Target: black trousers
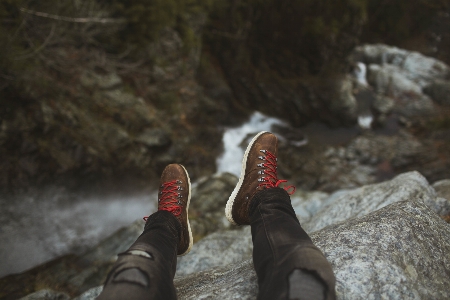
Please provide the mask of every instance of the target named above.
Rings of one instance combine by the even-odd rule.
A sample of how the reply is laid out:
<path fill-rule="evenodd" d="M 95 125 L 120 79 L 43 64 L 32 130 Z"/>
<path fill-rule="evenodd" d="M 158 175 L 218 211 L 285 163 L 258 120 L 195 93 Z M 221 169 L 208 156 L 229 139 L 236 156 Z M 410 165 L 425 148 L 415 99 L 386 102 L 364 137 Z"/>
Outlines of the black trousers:
<path fill-rule="evenodd" d="M 335 279 L 331 266 L 319 249 L 315 247 L 306 232 L 302 229 L 293 209 L 288 194 L 282 188 L 272 188 L 257 193 L 253 199 L 250 208 L 251 229 L 254 248 L 253 253 L 253 260 L 258 279 L 259 290 L 258 299 L 335 299 Z M 103 291 L 97 299 L 176 299 L 176 292 L 173 284 L 176 268 L 178 239 L 180 230 L 180 224 L 172 214 L 166 211 L 158 211 L 149 217 L 145 226 L 144 231 L 134 244 L 125 252 L 121 254 L 107 277 Z"/>

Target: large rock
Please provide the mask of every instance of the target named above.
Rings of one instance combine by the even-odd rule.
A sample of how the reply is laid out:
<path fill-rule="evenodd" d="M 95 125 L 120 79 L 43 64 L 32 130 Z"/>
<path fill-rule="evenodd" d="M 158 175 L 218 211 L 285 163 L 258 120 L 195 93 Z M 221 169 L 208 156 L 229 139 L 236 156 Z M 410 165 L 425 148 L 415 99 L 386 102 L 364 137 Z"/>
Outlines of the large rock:
<path fill-rule="evenodd" d="M 436 182 L 432 185 L 434 189 L 435 189 L 438 196 L 444 198 L 448 199 L 450 202 L 450 179 L 445 179 Z"/>
<path fill-rule="evenodd" d="M 292 199 L 292 204 L 303 227 L 309 234 L 322 229 L 327 226 L 369 214 L 386 206 L 403 200 L 417 201 L 426 205 L 437 217 L 441 209 L 445 208 L 447 204 L 441 202 L 437 196 L 435 190 L 431 187 L 423 176 L 417 172 L 409 172 L 398 176 L 392 180 L 378 184 L 369 185 L 352 190 L 342 190 L 329 195 L 322 193 L 298 193 Z M 224 233 L 215 233 L 208 236 L 193 246 L 192 250 L 193 256 L 188 255 L 182 258 L 178 271 L 182 275 L 201 271 L 214 266 L 225 266 L 232 262 L 240 261 L 251 257 L 252 246 L 250 236 L 250 227 L 245 227 L 238 230 Z M 223 255 L 216 255 L 223 252 Z M 234 245 L 229 242 L 233 241 Z"/>
<path fill-rule="evenodd" d="M 449 223 L 450 223 L 450 179 L 445 179 L 436 182 L 432 185 L 436 192 L 438 198 L 437 199 L 437 206 L 435 210 L 439 212 L 437 213 L 445 220 Z"/>
<path fill-rule="evenodd" d="M 434 79 L 444 79 L 449 74 L 450 70 L 446 64 L 436 59 L 425 56 L 417 52 L 412 52 L 399 48 L 381 44 L 374 44 L 372 45 L 365 45 L 357 47 L 352 55 L 356 60 L 367 64 L 386 65 L 390 65 L 401 72 L 406 78 L 418 84 L 421 88 Z"/>
<path fill-rule="evenodd" d="M 445 85 L 434 86 L 431 83 L 445 79 L 449 73 L 449 67 L 444 63 L 433 58 L 428 57 L 416 52 L 412 52 L 394 47 L 380 44 L 374 45 L 365 45 L 357 47 L 352 54 L 352 59 L 359 63 L 368 65 L 367 80 L 375 92 L 384 97 L 391 97 L 394 101 L 394 111 L 407 118 L 422 116 L 426 116 L 437 112 L 429 95 L 437 102 L 441 101 L 447 101 L 442 96 Z M 427 95 L 426 95 L 421 92 L 426 86 Z M 437 94 L 438 95 L 439 101 L 435 100 Z"/>
<path fill-rule="evenodd" d="M 195 241 L 210 233 L 217 231 L 217 230 L 228 229 L 233 226 L 229 223 L 225 216 L 224 208 L 228 199 L 237 183 L 238 179 L 236 176 L 228 173 L 219 174 L 202 178 L 192 186 L 192 199 L 189 214 L 191 226 Z"/>
<path fill-rule="evenodd" d="M 433 82 L 427 86 L 423 89 L 424 93 L 428 95 L 436 102 L 442 105 L 446 106 L 450 106 L 450 81 L 438 80 Z"/>
<path fill-rule="evenodd" d="M 337 280 L 336 289 L 338 299 L 358 299 L 362 298 L 377 299 L 445 299 L 450 297 L 448 286 L 450 282 L 450 261 L 447 254 L 450 249 L 450 243 L 447 238 L 450 234 L 450 226 L 442 220 L 424 204 L 413 200 L 405 200 L 392 204 L 363 217 L 353 219 L 326 228 L 311 235 L 312 240 L 321 249 L 332 266 Z M 257 292 L 256 276 L 250 259 L 221 269 L 213 269 L 181 278 L 175 281 L 180 299 L 255 299 Z"/>
<path fill-rule="evenodd" d="M 196 243 L 189 254 L 178 259 L 176 278 L 206 270 L 219 266 L 225 266 L 241 262 L 244 258 L 250 258 L 252 254 L 252 243 L 250 231 L 250 227 L 245 227 L 238 230 L 224 231 L 219 231 L 208 236 Z"/>
<path fill-rule="evenodd" d="M 342 222 L 351 218 L 363 216 L 369 213 L 377 210 L 385 206 L 402 200 L 411 199 L 421 202 L 433 207 L 436 200 L 436 194 L 434 190 L 423 176 L 416 172 L 410 172 L 398 176 L 392 180 L 387 182 L 362 187 L 342 194 L 331 201 L 326 202 L 310 222 L 304 224 L 303 226 L 307 232 L 314 232 L 334 223 Z"/>

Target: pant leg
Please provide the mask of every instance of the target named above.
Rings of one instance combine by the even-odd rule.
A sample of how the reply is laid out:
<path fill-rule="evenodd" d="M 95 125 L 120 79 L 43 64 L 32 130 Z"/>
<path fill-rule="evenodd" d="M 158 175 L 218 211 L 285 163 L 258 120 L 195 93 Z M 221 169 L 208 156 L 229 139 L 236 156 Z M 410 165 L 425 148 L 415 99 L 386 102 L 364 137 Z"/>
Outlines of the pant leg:
<path fill-rule="evenodd" d="M 147 221 L 143 232 L 132 246 L 125 252 L 120 254 L 117 261 L 108 275 L 102 292 L 97 299 L 111 299 L 109 300 L 122 299 L 138 300 L 145 299 L 177 299 L 176 292 L 173 281 L 175 275 L 177 259 L 177 250 L 181 226 L 179 222 L 170 212 L 164 211 L 158 211 L 150 216 Z"/>
<path fill-rule="evenodd" d="M 253 260 L 258 279 L 259 288 L 258 299 L 335 299 L 335 278 L 331 266 L 319 249 L 315 247 L 307 233 L 302 229 L 293 209 L 289 196 L 286 191 L 280 188 L 272 188 L 257 193 L 252 201 L 249 211 L 251 223 L 252 238 L 254 247 L 253 254 Z"/>

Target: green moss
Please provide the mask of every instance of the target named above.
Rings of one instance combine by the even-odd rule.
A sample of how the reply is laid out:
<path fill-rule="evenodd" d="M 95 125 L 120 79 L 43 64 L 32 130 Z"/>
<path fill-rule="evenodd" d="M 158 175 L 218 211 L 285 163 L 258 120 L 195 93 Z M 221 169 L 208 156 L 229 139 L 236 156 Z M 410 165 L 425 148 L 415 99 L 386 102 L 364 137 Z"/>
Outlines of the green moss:
<path fill-rule="evenodd" d="M 116 43 L 131 43 L 140 46 L 144 45 L 157 39 L 160 31 L 166 27 L 171 27 L 176 29 L 179 33 L 185 45 L 189 49 L 196 44 L 195 36 L 190 25 L 190 16 L 198 14 L 206 14 L 211 4 L 212 0 L 155 0 L 151 1 L 143 0 L 136 0 L 131 3 L 126 0 L 113 0 L 112 3 L 113 16 L 126 19 L 126 26 L 120 31 L 120 38 Z"/>
<path fill-rule="evenodd" d="M 160 110 L 164 111 L 168 114 L 172 115 L 174 114 L 178 114 L 180 110 L 180 101 L 181 101 L 178 95 L 175 91 L 167 91 L 161 93 L 155 98 L 152 101 L 156 108 Z"/>

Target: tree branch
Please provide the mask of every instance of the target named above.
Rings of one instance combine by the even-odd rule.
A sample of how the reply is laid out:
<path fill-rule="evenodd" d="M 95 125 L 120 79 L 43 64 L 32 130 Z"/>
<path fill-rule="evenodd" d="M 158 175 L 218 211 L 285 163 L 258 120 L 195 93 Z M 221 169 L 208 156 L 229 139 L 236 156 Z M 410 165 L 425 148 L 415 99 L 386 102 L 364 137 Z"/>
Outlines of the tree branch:
<path fill-rule="evenodd" d="M 80 23 L 100 23 L 104 24 L 107 23 L 123 23 L 127 21 L 125 19 L 103 18 L 91 17 L 79 18 L 75 18 L 62 16 L 51 14 L 29 10 L 24 8 L 20 8 L 20 10 L 24 13 L 25 13 L 41 17 L 48 18 L 56 20 L 69 22 Z"/>

